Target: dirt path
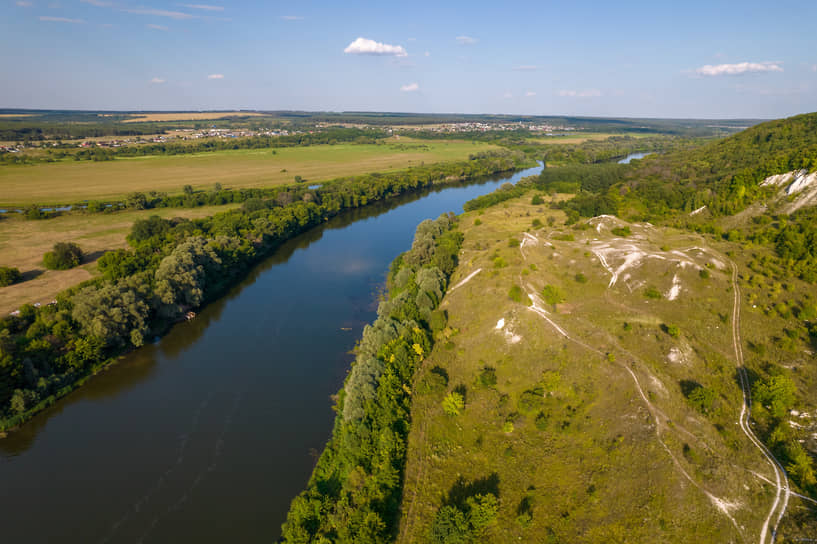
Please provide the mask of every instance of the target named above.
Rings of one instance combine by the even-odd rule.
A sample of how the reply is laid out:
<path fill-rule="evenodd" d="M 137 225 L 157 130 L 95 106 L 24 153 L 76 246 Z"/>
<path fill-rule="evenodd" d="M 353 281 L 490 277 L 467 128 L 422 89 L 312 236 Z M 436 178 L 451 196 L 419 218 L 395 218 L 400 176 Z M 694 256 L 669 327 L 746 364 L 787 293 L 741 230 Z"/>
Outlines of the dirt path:
<path fill-rule="evenodd" d="M 734 298 L 733 305 L 732 332 L 733 343 L 743 399 L 739 422 L 741 429 L 750 440 L 763 454 L 774 470 L 775 478 L 776 494 L 770 510 L 762 526 L 759 540 L 760 544 L 766 544 L 771 519 L 779 508 L 779 513 L 771 531 L 770 542 L 774 543 L 779 524 L 786 511 L 791 493 L 786 472 L 780 463 L 769 450 L 757 437 L 752 430 L 750 422 L 751 414 L 751 395 L 748 377 L 746 372 L 740 335 L 740 292 L 738 284 L 738 270 L 736 265 L 731 259 L 726 259 L 732 267 L 732 282 Z"/>
<path fill-rule="evenodd" d="M 466 277 L 448 290 L 447 293 L 451 293 L 456 289 L 464 285 L 480 272 L 483 269 L 479 268 L 473 272 Z"/>

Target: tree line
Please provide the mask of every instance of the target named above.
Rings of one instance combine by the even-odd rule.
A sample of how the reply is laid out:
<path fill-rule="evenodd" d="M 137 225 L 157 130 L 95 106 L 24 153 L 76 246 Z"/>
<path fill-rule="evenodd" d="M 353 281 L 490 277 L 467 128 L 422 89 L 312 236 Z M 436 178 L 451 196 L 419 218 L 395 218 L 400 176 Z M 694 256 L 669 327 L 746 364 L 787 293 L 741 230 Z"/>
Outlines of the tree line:
<path fill-rule="evenodd" d="M 314 190 L 298 186 L 275 188 L 269 198 L 247 199 L 240 208 L 197 220 L 150 218 L 135 222 L 128 238 L 129 248 L 108 252 L 98 262 L 102 276 L 59 294 L 56 303 L 36 308 L 28 304 L 19 309 L 19 314 L 0 318 L 0 430 L 12 427 L 61 396 L 120 353 L 142 345 L 146 339 L 160 333 L 190 310 L 207 302 L 243 276 L 247 269 L 286 240 L 346 210 L 433 185 L 449 183 L 529 166 L 530 162 L 521 152 L 497 151 L 474 160 L 433 165 L 400 172 L 341 178 Z"/>

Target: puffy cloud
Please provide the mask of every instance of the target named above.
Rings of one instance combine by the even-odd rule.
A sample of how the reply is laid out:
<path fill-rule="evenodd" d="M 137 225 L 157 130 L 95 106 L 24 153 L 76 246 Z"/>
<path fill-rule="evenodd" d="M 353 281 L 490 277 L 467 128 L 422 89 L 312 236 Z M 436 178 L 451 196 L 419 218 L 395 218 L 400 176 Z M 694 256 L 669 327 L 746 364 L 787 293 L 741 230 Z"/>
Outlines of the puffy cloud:
<path fill-rule="evenodd" d="M 156 77 L 155 77 L 150 80 L 150 83 L 155 84 L 160 84 L 165 83 L 166 80 L 162 78 Z"/>
<path fill-rule="evenodd" d="M 40 16 L 39 19 L 40 21 L 55 22 L 59 22 L 77 24 L 84 24 L 85 21 L 81 19 L 74 19 L 62 17 Z"/>
<path fill-rule="evenodd" d="M 531 97 L 536 96 L 537 93 L 533 91 L 527 91 L 525 94 L 526 97 Z"/>
<path fill-rule="evenodd" d="M 164 31 L 168 31 L 170 29 L 167 27 L 162 25 L 154 24 L 147 24 L 146 27 L 151 29 Z"/>
<path fill-rule="evenodd" d="M 477 43 L 478 41 L 477 39 L 469 36 L 463 35 L 461 36 L 456 37 L 456 41 L 461 45 L 473 45 Z"/>
<path fill-rule="evenodd" d="M 82 3 L 86 3 L 97 7 L 109 7 L 113 4 L 112 3 L 108 1 L 98 0 L 81 0 Z"/>
<path fill-rule="evenodd" d="M 407 84 L 400 87 L 400 90 L 404 92 L 414 92 L 419 90 L 419 85 L 415 82 L 413 83 Z"/>
<path fill-rule="evenodd" d="M 505 99 L 509 99 L 513 98 L 513 94 L 510 92 L 506 92 L 503 94 L 503 98 Z"/>
<path fill-rule="evenodd" d="M 212 5 L 198 4 L 184 4 L 181 6 L 191 9 L 195 9 L 209 11 L 224 11 L 224 7 Z"/>
<path fill-rule="evenodd" d="M 391 56 L 404 57 L 408 55 L 405 49 L 401 46 L 387 44 L 368 39 L 359 37 L 344 49 L 344 53 L 362 55 L 386 55 Z"/>
<path fill-rule="evenodd" d="M 20 7 L 31 7 L 33 6 L 32 2 L 27 1 L 23 0 L 20 0 L 16 2 L 16 5 Z"/>
<path fill-rule="evenodd" d="M 429 51 L 425 51 L 424 56 L 426 57 L 430 57 L 431 55 Z"/>
<path fill-rule="evenodd" d="M 773 62 L 740 62 L 742 63 L 731 64 L 705 65 L 695 70 L 696 74 L 703 76 L 739 75 L 747 73 L 778 72 L 782 72 L 783 70 L 779 63 Z"/>
<path fill-rule="evenodd" d="M 211 74 L 207 76 L 208 79 L 213 80 L 219 80 L 224 79 L 224 75 L 222 74 Z"/>
<path fill-rule="evenodd" d="M 513 70 L 518 71 L 534 71 L 538 69 L 539 68 L 535 65 L 521 65 L 513 67 Z"/>
<path fill-rule="evenodd" d="M 561 90 L 557 92 L 558 96 L 565 97 L 577 97 L 581 98 L 598 97 L 602 96 L 601 90 L 593 89 L 589 89 L 587 90 L 578 91 L 576 90 Z"/>
<path fill-rule="evenodd" d="M 283 20 L 290 21 L 302 20 L 305 18 L 301 16 L 291 15 L 284 15 L 279 18 Z"/>

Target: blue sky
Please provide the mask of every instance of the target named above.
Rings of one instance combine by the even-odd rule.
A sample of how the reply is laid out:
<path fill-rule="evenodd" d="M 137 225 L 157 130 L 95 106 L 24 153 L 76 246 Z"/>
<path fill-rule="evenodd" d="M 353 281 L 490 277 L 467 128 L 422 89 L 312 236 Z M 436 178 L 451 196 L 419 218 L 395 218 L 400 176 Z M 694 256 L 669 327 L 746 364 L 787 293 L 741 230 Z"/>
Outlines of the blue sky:
<path fill-rule="evenodd" d="M 810 27 L 817 18 L 817 1 L 748 1 L 620 2 L 564 0 L 514 1 L 363 2 L 183 0 L 177 3 L 154 0 L 0 0 L 0 107 L 103 109 L 276 109 L 488 113 L 654 117 L 773 118 L 817 110 L 817 35 Z"/>

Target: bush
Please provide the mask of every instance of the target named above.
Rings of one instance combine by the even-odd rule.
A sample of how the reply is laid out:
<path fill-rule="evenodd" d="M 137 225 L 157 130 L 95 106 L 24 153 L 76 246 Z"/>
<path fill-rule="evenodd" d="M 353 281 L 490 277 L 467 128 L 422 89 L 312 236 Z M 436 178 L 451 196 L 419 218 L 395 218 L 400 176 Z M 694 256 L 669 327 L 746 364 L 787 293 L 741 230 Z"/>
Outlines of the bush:
<path fill-rule="evenodd" d="M 612 234 L 616 235 L 617 236 L 626 237 L 630 235 L 631 233 L 629 226 L 624 226 L 626 227 L 619 227 L 611 229 Z"/>
<path fill-rule="evenodd" d="M 510 238 L 508 242 L 508 247 L 515 248 L 519 247 L 520 246 L 520 242 L 518 239 L 514 238 Z"/>
<path fill-rule="evenodd" d="M 442 405 L 445 413 L 451 416 L 458 416 L 464 408 L 464 397 L 459 392 L 450 392 L 443 400 Z"/>
<path fill-rule="evenodd" d="M 648 298 L 657 300 L 662 298 L 662 294 L 654 287 L 650 287 L 645 290 L 644 295 Z"/>
<path fill-rule="evenodd" d="M 517 285 L 513 285 L 509 291 L 509 298 L 514 301 L 518 303 L 523 303 L 523 290 Z"/>
<path fill-rule="evenodd" d="M 17 268 L 4 267 L 0 267 L 0 287 L 4 287 L 18 282 L 20 281 L 22 276 Z"/>
<path fill-rule="evenodd" d="M 531 204 L 534 205 L 539 205 L 543 204 L 544 201 L 541 195 L 537 194 L 532 197 Z"/>
<path fill-rule="evenodd" d="M 532 220 L 532 227 L 537 229 L 542 227 L 543 225 L 540 219 L 536 218 Z"/>
<path fill-rule="evenodd" d="M 546 285 L 542 291 L 542 295 L 546 303 L 553 305 L 563 302 L 564 298 L 560 290 L 556 287 L 552 285 Z"/>
<path fill-rule="evenodd" d="M 587 277 L 582 273 L 577 273 L 575 276 L 575 281 L 582 284 L 587 283 Z"/>
<path fill-rule="evenodd" d="M 674 325 L 667 325 L 666 330 L 667 334 L 674 338 L 679 338 L 680 336 L 680 330 L 678 326 Z"/>
<path fill-rule="evenodd" d="M 756 382 L 753 387 L 753 397 L 756 402 L 768 408 L 772 416 L 779 419 L 785 417 L 787 410 L 794 404 L 796 397 L 796 388 L 791 379 L 785 376 L 774 376 L 767 380 Z"/>
<path fill-rule="evenodd" d="M 701 279 L 707 279 L 710 277 L 710 273 L 707 269 L 703 268 L 699 271 L 699 275 Z"/>
<path fill-rule="evenodd" d="M 481 372 L 478 379 L 480 385 L 487 387 L 491 387 L 496 385 L 497 381 L 496 372 L 494 368 L 490 367 L 485 367 Z"/>
<path fill-rule="evenodd" d="M 53 251 L 47 252 L 44 256 L 43 263 L 46 268 L 54 270 L 66 270 L 79 265 L 82 259 L 82 251 L 77 244 L 70 242 L 58 242 L 53 247 Z"/>

